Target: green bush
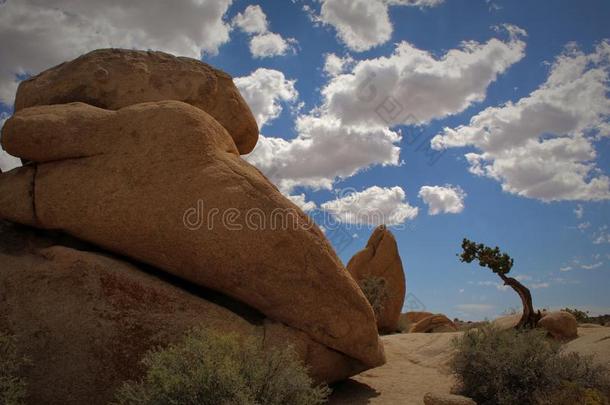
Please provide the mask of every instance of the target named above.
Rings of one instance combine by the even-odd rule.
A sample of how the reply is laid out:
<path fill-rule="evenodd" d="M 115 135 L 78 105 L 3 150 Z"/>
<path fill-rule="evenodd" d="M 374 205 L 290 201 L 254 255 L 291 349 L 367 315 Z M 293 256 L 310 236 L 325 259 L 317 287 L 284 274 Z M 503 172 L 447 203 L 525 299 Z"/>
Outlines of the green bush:
<path fill-rule="evenodd" d="M 177 344 L 150 352 L 145 356 L 143 363 L 147 370 L 141 382 L 126 382 L 117 394 L 117 405 L 165 405 L 169 404 L 184 405 L 239 405 L 252 404 L 269 405 L 284 404 L 307 405 L 324 403 L 330 391 L 326 386 L 314 386 L 304 367 L 292 349 L 263 351 L 254 339 L 239 340 L 235 335 L 224 335 L 206 332 L 202 329 L 197 329 L 187 335 L 183 341 Z"/>
<path fill-rule="evenodd" d="M 452 369 L 457 378 L 460 393 L 472 398 L 479 404 L 495 404 L 499 405 L 518 404 L 556 404 L 559 398 L 570 398 L 572 404 L 585 404 L 606 403 L 610 385 L 608 370 L 592 363 L 592 359 L 573 353 L 564 353 L 558 343 L 546 339 L 544 333 L 536 330 L 522 331 L 510 330 L 502 331 L 489 327 L 466 332 L 462 338 L 455 341 L 457 351 L 451 363 Z M 585 402 L 585 398 L 598 398 L 600 402 Z"/>
<path fill-rule="evenodd" d="M 26 396 L 26 384 L 19 376 L 21 369 L 27 362 L 25 358 L 19 356 L 16 347 L 14 337 L 5 334 L 0 331 L 0 404 L 7 405 L 18 405 L 23 404 Z"/>
<path fill-rule="evenodd" d="M 590 322 L 589 313 L 588 311 L 584 311 L 574 308 L 575 309 L 565 308 L 561 311 L 567 312 L 573 315 L 579 323 L 585 323 Z"/>
<path fill-rule="evenodd" d="M 379 317 L 383 311 L 385 304 L 389 297 L 387 282 L 385 278 L 373 276 L 366 277 L 360 283 L 360 287 L 373 309 L 376 316 Z"/>

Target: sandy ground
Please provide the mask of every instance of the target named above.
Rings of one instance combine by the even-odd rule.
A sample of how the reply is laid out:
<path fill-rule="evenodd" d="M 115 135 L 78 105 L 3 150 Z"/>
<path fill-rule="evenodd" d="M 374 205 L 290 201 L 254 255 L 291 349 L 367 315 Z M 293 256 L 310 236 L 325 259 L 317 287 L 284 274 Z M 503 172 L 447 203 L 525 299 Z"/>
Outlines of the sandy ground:
<path fill-rule="evenodd" d="M 452 339 L 461 335 L 461 332 L 453 333 L 419 334 L 396 334 L 382 337 L 386 351 L 387 363 L 383 366 L 363 373 L 335 386 L 329 404 L 334 405 L 353 405 L 368 404 L 399 405 L 423 404 L 423 398 L 426 392 L 449 393 L 455 382 L 448 371 L 447 363 L 452 354 Z M 573 350 L 586 355 L 593 355 L 596 362 L 610 366 L 610 327 L 589 326 L 579 328 L 579 337 L 564 346 L 567 351 Z"/>
<path fill-rule="evenodd" d="M 391 335 L 382 337 L 385 348 L 387 363 L 383 366 L 363 373 L 335 386 L 333 394 L 329 403 L 333 405 L 346 404 L 354 405 L 365 404 L 423 404 L 423 396 L 428 392 L 449 393 L 453 383 L 453 379 L 449 374 L 446 365 L 452 354 L 451 340 L 462 333 L 444 333 L 426 334 L 420 333 Z"/>

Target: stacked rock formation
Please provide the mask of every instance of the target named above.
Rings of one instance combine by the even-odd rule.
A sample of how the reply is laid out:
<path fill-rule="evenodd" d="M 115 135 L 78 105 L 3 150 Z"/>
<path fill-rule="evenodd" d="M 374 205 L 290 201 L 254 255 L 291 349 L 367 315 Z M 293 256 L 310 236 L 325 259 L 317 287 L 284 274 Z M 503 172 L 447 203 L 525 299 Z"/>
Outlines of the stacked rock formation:
<path fill-rule="evenodd" d="M 354 279 L 362 286 L 369 280 L 374 279 L 383 280 L 387 293 L 383 300 L 381 307 L 376 316 L 378 331 L 385 333 L 392 333 L 398 330 L 398 325 L 406 290 L 405 277 L 395 238 L 385 226 L 381 225 L 375 229 L 368 241 L 366 247 L 354 255 L 347 264 L 347 269 Z"/>
<path fill-rule="evenodd" d="M 2 146 L 7 152 L 30 163 L 0 176 L 0 218 L 33 227 L 61 231 L 108 251 L 154 267 L 189 283 L 221 294 L 231 302 L 255 312 L 263 324 L 265 344 L 295 344 L 318 380 L 333 381 L 384 363 L 383 349 L 378 339 L 374 313 L 355 281 L 350 277 L 319 228 L 255 168 L 239 157 L 253 148 L 259 135 L 253 116 L 228 75 L 198 61 L 157 52 L 118 50 L 97 50 L 22 82 L 16 95 L 15 112 L 2 129 Z M 114 271 L 122 265 L 95 257 L 81 258 L 78 251 L 55 249 L 41 253 L 49 263 L 28 267 L 30 275 L 12 273 L 4 265 L 0 270 L 3 279 L 48 277 L 47 290 L 72 291 L 65 284 L 83 282 L 86 290 L 71 301 L 75 307 L 94 308 L 122 303 L 171 301 L 162 311 L 159 330 L 180 331 L 196 321 L 214 328 L 222 324 L 241 333 L 261 333 L 261 328 L 240 327 L 241 321 L 223 322 L 234 318 L 202 299 L 137 274 L 137 267 Z M 13 283 L 3 317 L 8 328 L 46 344 L 65 334 L 60 326 L 48 329 L 43 315 L 24 320 L 18 308 L 23 299 L 32 299 L 31 312 L 41 308 L 34 303 L 53 302 L 40 288 L 31 292 L 27 283 Z M 94 310 L 72 321 L 82 357 L 93 351 L 86 345 L 108 342 L 103 322 L 77 327 L 87 316 L 98 317 Z M 136 308 L 125 325 L 119 312 L 113 328 L 118 334 L 152 321 L 144 306 Z M 71 262 L 89 263 L 81 272 L 54 278 L 44 272 L 46 266 L 72 269 Z M 115 368 L 137 369 L 136 356 L 104 370 L 111 375 Z M 193 319 L 188 322 L 163 322 L 178 312 Z M 168 340 L 158 337 L 142 341 L 142 347 Z M 53 381 L 67 391 L 74 380 Z M 102 335 L 97 341 L 86 337 L 98 333 Z M 114 388 L 109 384 L 97 390 Z"/>

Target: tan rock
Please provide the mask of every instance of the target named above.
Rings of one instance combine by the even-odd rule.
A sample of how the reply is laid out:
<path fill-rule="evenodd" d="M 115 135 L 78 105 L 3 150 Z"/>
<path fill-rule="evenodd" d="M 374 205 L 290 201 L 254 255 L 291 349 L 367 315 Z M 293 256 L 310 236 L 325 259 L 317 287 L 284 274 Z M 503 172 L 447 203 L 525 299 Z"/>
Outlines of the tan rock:
<path fill-rule="evenodd" d="M 553 312 L 549 312 L 538 321 L 538 326 L 544 328 L 550 335 L 559 340 L 572 339 L 578 336 L 578 323 L 575 317 L 571 313 L 563 311 L 555 311 Z"/>
<path fill-rule="evenodd" d="M 387 296 L 376 317 L 379 331 L 389 333 L 397 331 L 401 311 L 404 301 L 406 286 L 405 277 L 395 238 L 387 228 L 383 225 L 376 228 L 369 239 L 365 248 L 354 255 L 347 264 L 347 270 L 361 286 L 371 277 L 384 279 L 387 290 Z"/>
<path fill-rule="evenodd" d="M 506 330 L 515 328 L 519 322 L 523 314 L 519 313 L 517 314 L 507 315 L 498 318 L 492 321 L 492 326 L 498 329 L 502 330 Z"/>
<path fill-rule="evenodd" d="M 420 311 L 410 311 L 412 312 L 407 312 L 403 314 L 404 316 L 407 321 L 412 323 L 416 323 L 430 316 L 434 315 L 434 314 L 430 312 Z"/>
<path fill-rule="evenodd" d="M 590 356 L 594 362 L 606 368 L 610 369 L 610 328 L 601 326 L 597 328 L 588 328 L 578 327 L 578 337 L 566 343 L 564 346 L 565 352 L 575 352 L 585 356 Z"/>
<path fill-rule="evenodd" d="M 453 332 L 457 331 L 457 328 L 453 322 L 443 314 L 435 314 L 422 319 L 414 324 L 411 328 L 409 332 L 412 333 L 434 333 L 449 332 Z"/>
<path fill-rule="evenodd" d="M 314 341 L 305 333 L 268 319 L 256 311 L 210 290 L 189 288 L 189 292 L 182 289 L 184 283 L 169 279 L 158 272 L 141 268 L 102 254 L 77 250 L 63 246 L 43 247 L 54 242 L 25 237 L 3 230 L 0 234 L 0 331 L 16 336 L 19 353 L 27 355 L 33 366 L 25 369 L 29 403 L 55 405 L 108 404 L 122 381 L 140 378 L 143 371 L 140 360 L 149 349 L 180 340 L 185 332 L 194 327 L 201 327 L 220 332 L 235 333 L 239 336 L 257 338 L 267 348 L 293 346 L 309 367 L 312 375 L 317 381 L 334 381 L 357 373 L 364 368 L 361 363 Z"/>
<path fill-rule="evenodd" d="M 304 332 L 312 339 L 372 367 L 384 363 L 383 350 L 379 342 L 373 311 L 355 282 L 344 269 L 329 243 L 312 220 L 287 199 L 256 169 L 241 158 L 232 138 L 216 120 L 202 110 L 177 100 L 137 104 L 114 111 L 79 103 L 23 108 L 7 121 L 2 132 L 3 147 L 11 154 L 35 162 L 32 167 L 21 168 L 0 176 L 0 189 L 12 195 L 21 194 L 19 206 L 0 198 L 0 217 L 39 227 L 60 230 L 109 250 L 151 265 L 194 283 L 220 292 L 258 310 L 269 318 Z M 24 197 L 24 178 L 31 180 L 30 198 Z"/>
<path fill-rule="evenodd" d="M 241 154 L 250 153 L 258 140 L 258 130 L 256 122 L 249 108 L 238 91 L 229 75 L 198 60 L 184 57 L 177 57 L 162 52 L 119 49 L 101 49 L 90 52 L 71 61 L 60 64 L 20 83 L 15 100 L 15 110 L 19 111 L 27 107 L 75 102 L 82 102 L 102 108 L 113 110 L 144 102 L 168 100 L 174 100 L 186 102 L 205 111 L 216 119 L 232 136 Z"/>
<path fill-rule="evenodd" d="M 424 405 L 476 405 L 476 402 L 470 398 L 458 395 L 447 394 L 431 393 L 427 393 L 424 397 Z"/>

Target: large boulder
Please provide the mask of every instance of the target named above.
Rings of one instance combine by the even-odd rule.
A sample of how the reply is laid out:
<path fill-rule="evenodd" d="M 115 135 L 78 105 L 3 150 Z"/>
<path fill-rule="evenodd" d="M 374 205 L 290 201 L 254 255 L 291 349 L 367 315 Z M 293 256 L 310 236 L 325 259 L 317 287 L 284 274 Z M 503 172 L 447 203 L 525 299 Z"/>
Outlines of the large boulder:
<path fill-rule="evenodd" d="M 457 331 L 457 328 L 453 322 L 443 314 L 433 314 L 418 321 L 412 325 L 409 331 L 411 333 L 430 333 L 453 332 Z"/>
<path fill-rule="evenodd" d="M 406 290 L 406 283 L 403 268 L 396 241 L 393 235 L 385 226 L 381 225 L 375 229 L 368 241 L 366 247 L 354 255 L 347 265 L 347 269 L 360 286 L 366 288 L 366 283 L 376 279 L 383 281 L 387 294 L 383 299 L 381 305 L 376 314 L 377 325 L 380 332 L 389 333 L 396 332 L 400 326 L 398 325 Z"/>
<path fill-rule="evenodd" d="M 185 332 L 194 327 L 259 339 L 264 348 L 293 346 L 317 381 L 333 381 L 355 374 L 364 368 L 360 362 L 318 343 L 303 332 L 267 318 L 255 310 L 212 291 L 187 285 L 144 266 L 131 264 L 104 254 L 58 245 L 59 239 L 33 237 L 29 231 L 0 225 L 0 332 L 15 335 L 19 353 L 28 357 L 32 366 L 25 369 L 25 379 L 28 385 L 28 404 L 108 404 L 122 381 L 140 378 L 143 372 L 140 360 L 147 350 L 180 340 Z"/>
<path fill-rule="evenodd" d="M 184 57 L 177 57 L 162 52 L 119 49 L 99 49 L 91 52 L 47 70 L 20 83 L 15 100 L 15 110 L 19 111 L 27 107 L 75 102 L 82 102 L 105 109 L 115 110 L 143 102 L 169 100 L 176 100 L 188 103 L 205 111 L 217 120 L 233 138 L 241 154 L 246 154 L 253 150 L 258 138 L 258 128 L 253 116 L 229 75 L 198 60 Z"/>
<path fill-rule="evenodd" d="M 578 335 L 578 323 L 575 317 L 571 313 L 564 311 L 553 311 L 545 314 L 538 322 L 538 326 L 544 328 L 553 338 L 560 340 L 564 340 L 576 338 Z"/>
<path fill-rule="evenodd" d="M 201 109 L 180 101 L 167 100 L 136 104 L 116 110 L 104 109 L 80 102 L 21 108 L 5 124 L 2 131 L 2 146 L 11 154 L 32 162 L 28 165 L 0 175 L 0 218 L 40 228 L 60 230 L 108 250 L 148 264 L 193 283 L 222 293 L 261 312 L 268 318 L 304 332 L 313 340 L 357 360 L 370 368 L 384 363 L 383 349 L 378 339 L 374 313 L 358 286 L 346 271 L 323 234 L 310 218 L 286 198 L 255 168 L 240 158 L 234 139 L 215 118 Z"/>

